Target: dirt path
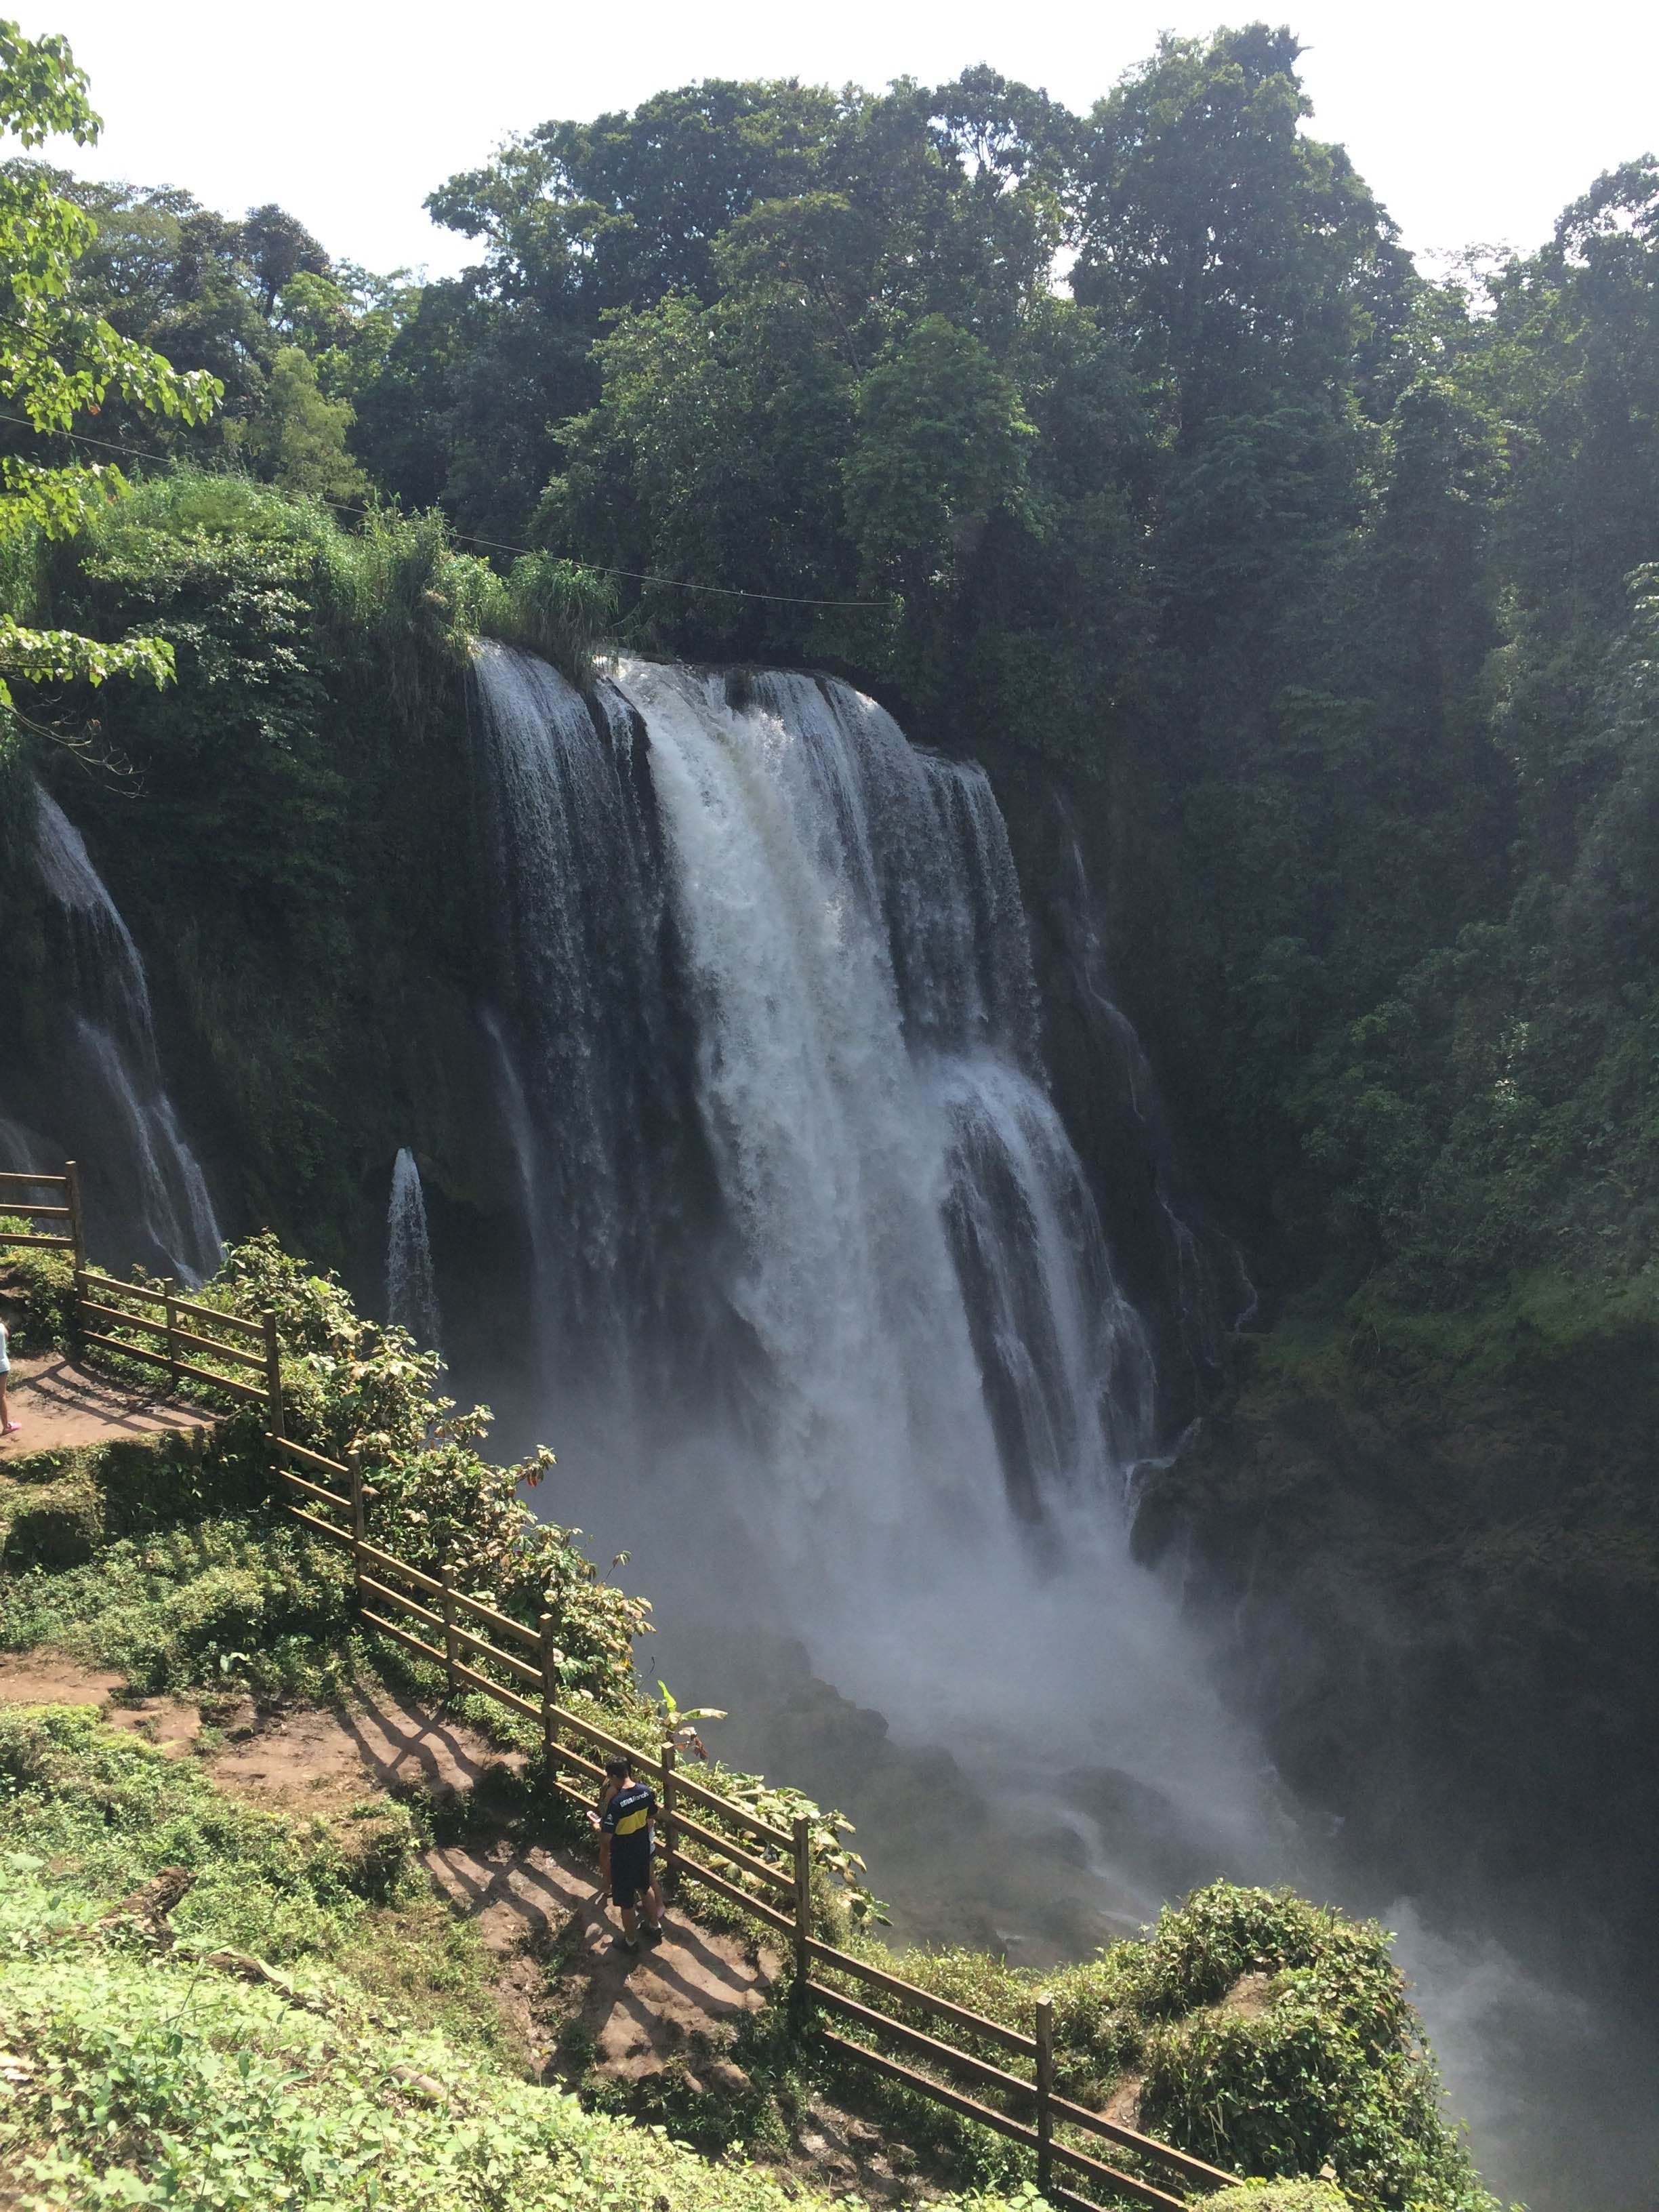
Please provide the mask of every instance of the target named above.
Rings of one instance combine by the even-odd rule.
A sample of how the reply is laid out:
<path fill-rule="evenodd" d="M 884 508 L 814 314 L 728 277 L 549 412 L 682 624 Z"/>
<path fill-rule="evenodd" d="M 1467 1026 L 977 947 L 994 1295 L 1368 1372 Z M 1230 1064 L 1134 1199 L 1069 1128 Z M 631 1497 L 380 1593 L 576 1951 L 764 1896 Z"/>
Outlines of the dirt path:
<path fill-rule="evenodd" d="M 498 1995 L 527 2045 L 550 2057 L 550 2014 L 579 2021 L 601 2070 L 635 2081 L 679 2057 L 705 2087 L 731 2087 L 738 2071 L 717 2054 L 722 2029 L 765 2002 L 777 1962 L 672 1913 L 662 1944 L 630 1954 L 622 1948 L 618 1919 L 597 1889 L 594 1869 L 577 1858 L 503 1833 L 480 1838 L 429 1850 L 423 1859 L 437 1889 L 477 1930 L 497 1962 Z M 414 1700 L 377 1686 L 343 1711 L 313 1707 L 263 1718 L 243 1699 L 214 1718 L 228 1740 L 204 1760 L 216 1783 L 252 1802 L 291 1814 L 343 1814 L 371 1789 L 422 1790 L 438 1804 L 477 1793 L 482 1811 L 490 1788 L 523 1762 Z M 165 1697 L 125 1698 L 121 1675 L 37 1652 L 0 1656 L 0 1703 L 90 1703 L 106 1721 L 181 1754 L 194 1747 L 204 1723 L 196 1704 Z M 548 2003 L 548 1962 L 560 1973 L 556 2004 Z"/>
<path fill-rule="evenodd" d="M 425 1857 L 434 1881 L 459 1911 L 473 1920 L 488 1948 L 502 1960 L 558 1946 L 568 2016 L 580 2021 L 602 2071 L 621 2079 L 639 2080 L 679 2056 L 693 2074 L 692 2088 L 740 2087 L 743 2076 L 719 2051 L 720 2032 L 765 2002 L 778 1963 L 768 1954 L 750 1954 L 730 1938 L 700 1928 L 671 1910 L 661 1943 L 629 1954 L 621 1945 L 617 1919 L 597 1890 L 592 1870 L 558 1853 L 502 1843 L 433 1850 Z"/>
<path fill-rule="evenodd" d="M 14 1358 L 9 1382 L 10 1415 L 20 1425 L 18 1434 L 0 1436 L 0 1463 L 34 1453 L 167 1431 L 184 1431 L 211 1426 L 213 1416 L 201 1410 L 168 1404 L 151 1395 L 119 1384 L 55 1354 Z"/>

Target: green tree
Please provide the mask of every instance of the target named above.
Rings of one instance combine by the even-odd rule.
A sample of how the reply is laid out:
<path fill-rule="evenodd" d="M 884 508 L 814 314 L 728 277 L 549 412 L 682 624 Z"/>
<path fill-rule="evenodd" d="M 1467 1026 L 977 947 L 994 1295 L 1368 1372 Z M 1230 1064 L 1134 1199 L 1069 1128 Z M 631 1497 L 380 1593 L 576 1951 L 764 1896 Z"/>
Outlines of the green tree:
<path fill-rule="evenodd" d="M 70 298 L 72 268 L 94 234 L 92 220 L 55 191 L 46 177 L 12 167 L 0 173 L 0 390 L 40 441 L 69 432 L 81 412 L 95 413 L 111 387 L 144 410 L 198 422 L 218 397 L 218 385 L 204 373 L 179 374 L 160 355 L 121 337 L 110 324 Z M 26 39 L 14 22 L 0 20 L 0 126 L 28 149 L 57 132 L 90 144 L 100 126 L 87 99 L 87 82 L 62 38 Z M 15 453 L 0 460 L 0 546 L 36 535 L 51 539 L 70 536 L 123 486 L 118 471 L 99 463 L 64 463 Z M 68 631 L 27 628 L 13 611 L 0 615 L 0 670 L 39 684 L 84 680 L 97 685 L 115 674 L 142 676 L 160 686 L 172 673 L 172 647 L 146 636 L 103 643 Z M 0 676 L 0 702 L 9 703 L 10 691 Z"/>
<path fill-rule="evenodd" d="M 349 400 L 329 400 L 319 388 L 317 365 L 299 345 L 279 348 L 261 406 L 238 441 L 266 480 L 296 495 L 345 501 L 362 495 L 367 481 L 348 451 L 347 441 L 356 416 Z"/>
<path fill-rule="evenodd" d="M 1095 107 L 1083 159 L 1083 209 L 1074 291 L 1133 333 L 1146 373 L 1160 380 L 1179 435 L 1190 443 L 1212 413 L 1237 416 L 1294 395 L 1340 395 L 1352 377 L 1358 345 L 1373 341 L 1376 319 L 1397 331 L 1410 297 L 1410 269 L 1391 225 L 1340 148 L 1313 138 L 1299 127 L 1311 111 L 1295 69 L 1300 50 L 1291 31 L 1260 24 L 1217 33 L 1209 42 L 1165 35 L 1152 59 Z"/>
<path fill-rule="evenodd" d="M 980 338 L 935 314 L 921 320 L 861 383 L 857 396 L 857 436 L 843 467 L 849 525 L 872 574 L 890 579 L 913 600 L 949 583 L 975 550 L 991 514 L 1018 501 L 1032 429 L 1013 382 L 999 370 Z"/>

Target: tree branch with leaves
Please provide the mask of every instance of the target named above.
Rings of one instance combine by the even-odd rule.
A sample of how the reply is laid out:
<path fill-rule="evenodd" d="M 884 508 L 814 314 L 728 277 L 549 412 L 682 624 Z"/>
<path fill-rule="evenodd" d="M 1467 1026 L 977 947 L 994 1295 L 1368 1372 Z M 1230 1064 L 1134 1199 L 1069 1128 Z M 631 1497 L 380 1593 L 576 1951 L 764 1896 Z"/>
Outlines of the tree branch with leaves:
<path fill-rule="evenodd" d="M 193 424 L 205 420 L 223 390 L 205 371 L 179 373 L 160 353 L 129 339 L 70 297 L 73 266 L 96 235 L 94 220 L 55 190 L 47 174 L 15 163 L 0 172 L 0 394 L 16 411 L 15 419 L 44 439 L 71 436 L 77 416 L 96 413 L 112 387 L 134 406 Z M 84 146 L 94 143 L 102 126 L 88 98 L 88 81 L 62 37 L 27 38 L 15 21 L 0 19 L 0 131 L 30 150 L 56 134 Z M 9 609 L 0 612 L 0 708 L 12 703 L 7 675 L 36 684 L 100 683 L 123 674 L 163 685 L 173 674 L 173 647 L 163 640 L 137 636 L 105 643 L 66 631 L 32 629 Z M 125 485 L 119 469 L 99 461 L 64 465 L 13 454 L 0 464 L 0 543 L 32 535 L 52 539 L 72 536 Z"/>

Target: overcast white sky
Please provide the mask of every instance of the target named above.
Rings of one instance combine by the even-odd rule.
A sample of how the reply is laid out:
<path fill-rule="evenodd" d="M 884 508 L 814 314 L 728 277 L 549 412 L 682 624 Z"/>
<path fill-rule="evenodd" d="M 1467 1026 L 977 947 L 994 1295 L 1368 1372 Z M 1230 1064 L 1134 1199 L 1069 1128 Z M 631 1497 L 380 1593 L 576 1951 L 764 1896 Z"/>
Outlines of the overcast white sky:
<path fill-rule="evenodd" d="M 1161 27 L 1201 34 L 1218 21 L 1290 20 L 1308 50 L 1303 64 L 1320 135 L 1343 142 L 1418 250 L 1501 242 L 1531 247 L 1598 172 L 1659 143 L 1659 6 L 1655 0 L 1603 0 L 1594 7 L 1492 0 L 1158 0 L 1075 9 L 1036 0 L 836 0 L 809 8 L 750 0 L 630 0 L 627 6 L 534 4 L 532 0 L 280 1 L 159 10 L 129 0 L 21 0 L 23 28 L 65 32 L 91 79 L 106 135 L 91 154 L 59 145 L 46 153 L 91 174 L 182 185 L 227 213 L 273 199 L 299 216 L 331 251 L 374 268 L 422 264 L 443 274 L 470 258 L 466 243 L 430 225 L 421 202 L 447 174 L 481 161 L 501 138 L 552 117 L 585 118 L 700 76 L 788 76 L 878 87 L 898 74 L 939 82 L 981 59 L 1083 108 L 1148 52 Z"/>

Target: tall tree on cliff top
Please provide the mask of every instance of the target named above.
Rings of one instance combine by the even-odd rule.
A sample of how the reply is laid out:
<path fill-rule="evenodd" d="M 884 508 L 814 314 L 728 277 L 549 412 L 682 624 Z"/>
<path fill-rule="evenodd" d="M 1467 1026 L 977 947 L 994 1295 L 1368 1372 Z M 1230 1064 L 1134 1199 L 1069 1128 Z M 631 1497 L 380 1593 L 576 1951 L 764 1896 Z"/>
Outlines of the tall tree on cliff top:
<path fill-rule="evenodd" d="M 107 322 L 69 301 L 72 265 L 94 235 L 91 218 L 53 191 L 45 177 L 14 167 L 0 174 L 0 392 L 42 440 L 69 433 L 78 414 L 94 413 L 112 386 L 131 404 L 192 422 L 204 418 L 220 392 L 216 380 L 199 372 L 180 375 L 161 356 L 121 337 Z M 31 149 L 57 132 L 90 144 L 101 127 L 87 99 L 87 81 L 61 37 L 27 40 L 14 21 L 0 20 L 0 128 Z M 0 461 L 0 550 L 32 535 L 66 538 L 123 486 L 118 471 L 102 463 L 58 463 L 9 454 Z M 173 672 L 172 647 L 159 639 L 137 637 L 104 643 L 68 631 L 31 629 L 9 611 L 0 614 L 0 670 L 35 682 L 103 681 L 114 674 L 143 677 L 161 686 Z M 0 703 L 9 703 L 11 693 L 0 673 Z"/>

